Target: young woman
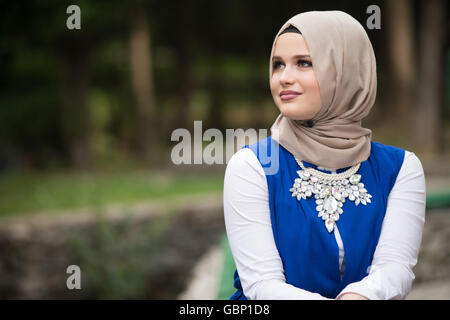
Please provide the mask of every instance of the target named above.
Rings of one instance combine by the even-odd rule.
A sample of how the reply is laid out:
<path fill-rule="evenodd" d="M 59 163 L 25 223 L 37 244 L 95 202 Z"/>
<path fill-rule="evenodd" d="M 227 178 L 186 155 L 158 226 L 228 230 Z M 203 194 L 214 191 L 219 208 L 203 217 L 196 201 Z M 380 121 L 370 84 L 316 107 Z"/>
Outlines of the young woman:
<path fill-rule="evenodd" d="M 361 126 L 361 121 L 369 112 L 376 98 L 376 61 L 370 41 L 363 27 L 348 14 L 338 11 L 315 11 L 298 14 L 286 22 L 275 37 L 270 58 L 270 87 L 274 101 L 281 112 L 271 128 L 271 136 L 236 152 L 228 163 L 224 181 L 224 212 L 227 235 L 237 270 L 234 276 L 235 293 L 230 299 L 403 299 L 409 294 L 414 276 L 412 269 L 417 261 L 425 216 L 425 179 L 421 162 L 413 152 L 371 141 L 372 131 Z M 276 170 L 267 170 L 267 155 L 276 155 Z"/>

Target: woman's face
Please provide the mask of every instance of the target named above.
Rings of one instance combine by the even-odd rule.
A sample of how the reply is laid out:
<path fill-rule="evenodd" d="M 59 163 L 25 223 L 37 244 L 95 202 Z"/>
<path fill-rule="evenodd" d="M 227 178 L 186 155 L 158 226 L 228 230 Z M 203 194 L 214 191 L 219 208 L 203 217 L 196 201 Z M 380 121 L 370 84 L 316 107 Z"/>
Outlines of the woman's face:
<path fill-rule="evenodd" d="M 283 115 L 293 120 L 308 120 L 314 117 L 321 108 L 322 104 L 318 82 L 313 69 L 308 47 L 301 34 L 288 32 L 279 36 L 276 41 L 272 61 L 272 76 L 270 80 L 271 93 L 276 104 Z"/>

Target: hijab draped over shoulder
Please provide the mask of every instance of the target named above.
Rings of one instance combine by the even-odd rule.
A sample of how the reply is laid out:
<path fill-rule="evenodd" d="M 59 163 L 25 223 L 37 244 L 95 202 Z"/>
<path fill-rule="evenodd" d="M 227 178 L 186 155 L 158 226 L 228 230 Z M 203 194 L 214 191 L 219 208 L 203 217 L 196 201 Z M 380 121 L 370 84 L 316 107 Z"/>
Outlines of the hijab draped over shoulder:
<path fill-rule="evenodd" d="M 376 61 L 371 43 L 362 25 L 355 19 L 346 13 L 339 11 L 312 11 L 299 14 L 293 17 L 285 23 L 277 34 L 273 43 L 269 62 L 270 78 L 272 74 L 271 62 L 276 40 L 282 31 L 291 24 L 301 32 L 308 46 L 314 71 L 318 81 L 322 103 L 322 107 L 312 119 L 313 127 L 304 126 L 302 121 L 292 120 L 280 114 L 275 121 L 271 128 L 272 138 L 294 155 L 297 159 L 306 161 L 325 168 L 336 169 L 348 167 L 367 160 L 370 154 L 372 131 L 362 127 L 362 119 L 367 116 L 376 98 L 377 81 L 376 74 Z"/>

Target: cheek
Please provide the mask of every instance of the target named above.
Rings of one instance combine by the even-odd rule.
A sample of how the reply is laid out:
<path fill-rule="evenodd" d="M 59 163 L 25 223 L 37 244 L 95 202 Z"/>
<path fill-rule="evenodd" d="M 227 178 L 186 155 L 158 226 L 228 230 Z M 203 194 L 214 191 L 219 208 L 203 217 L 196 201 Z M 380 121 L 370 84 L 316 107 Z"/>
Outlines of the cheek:
<path fill-rule="evenodd" d="M 278 84 L 279 82 L 276 76 L 274 75 L 271 80 L 270 83 L 270 89 L 273 96 L 275 97 L 276 94 L 274 93 L 278 92 L 279 85 Z"/>
<path fill-rule="evenodd" d="M 303 79 L 303 84 L 306 92 L 309 93 L 309 98 L 318 103 L 315 104 L 321 105 L 320 89 L 316 78 L 312 72 L 311 75 L 309 75 Z"/>
<path fill-rule="evenodd" d="M 314 74 L 314 72 L 308 72 L 301 75 L 301 77 L 300 81 L 301 81 L 303 88 L 304 86 L 305 91 L 314 91 L 318 90 L 318 85 L 317 80 Z"/>

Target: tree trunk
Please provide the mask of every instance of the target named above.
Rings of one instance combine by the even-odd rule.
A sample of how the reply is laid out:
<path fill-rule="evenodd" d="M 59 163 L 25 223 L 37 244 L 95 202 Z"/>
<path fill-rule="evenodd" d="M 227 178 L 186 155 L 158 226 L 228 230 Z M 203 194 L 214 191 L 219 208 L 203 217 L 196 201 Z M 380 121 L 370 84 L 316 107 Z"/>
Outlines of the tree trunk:
<path fill-rule="evenodd" d="M 159 155 L 158 134 L 157 122 L 156 119 L 154 92 L 152 74 L 151 44 L 151 40 L 145 11 L 141 8 L 136 8 L 131 15 L 131 25 L 129 43 L 129 48 L 130 62 L 132 86 L 135 99 L 137 119 L 137 144 L 139 153 L 146 161 L 150 161 L 150 165 L 156 164 Z"/>
<path fill-rule="evenodd" d="M 177 87 L 177 99 L 178 103 L 175 127 L 180 128 L 188 128 L 192 127 L 193 123 L 188 123 L 191 119 L 191 111 L 192 81 L 191 65 L 192 59 L 191 48 L 192 36 L 193 22 L 195 12 L 192 1 L 184 0 L 179 3 L 179 12 L 177 38 L 177 48 L 176 52 L 177 64 Z"/>
<path fill-rule="evenodd" d="M 444 153 L 444 141 L 443 114 L 444 108 L 445 58 L 445 54 L 447 47 L 447 30 L 448 26 L 447 13 L 447 4 L 445 0 L 428 0 L 422 2 L 420 40 L 420 73 L 415 118 L 415 139 L 418 149 L 423 152 L 436 153 Z"/>
<path fill-rule="evenodd" d="M 90 136 L 90 116 L 88 106 L 88 54 L 85 48 L 74 45 L 67 48 L 60 53 L 61 63 L 62 67 L 61 88 L 61 128 L 64 142 L 71 162 L 74 167 L 78 169 L 89 169 L 92 165 L 92 154 Z"/>
<path fill-rule="evenodd" d="M 411 119 L 410 114 L 413 109 L 415 80 L 415 64 L 413 40 L 414 29 L 412 13 L 412 2 L 409 0 L 386 0 L 388 29 L 388 51 L 389 63 L 388 72 L 390 92 L 388 93 L 390 103 L 389 108 L 389 117 L 390 125 L 394 127 L 397 134 L 406 139 L 409 135 L 409 129 L 411 126 Z"/>
<path fill-rule="evenodd" d="M 207 127 L 218 129 L 224 133 L 225 133 L 225 127 L 223 122 L 224 96 L 224 88 L 222 80 L 220 76 L 217 71 L 213 67 L 209 77 L 208 84 L 208 89 L 210 96 L 210 102 L 208 120 Z"/>

